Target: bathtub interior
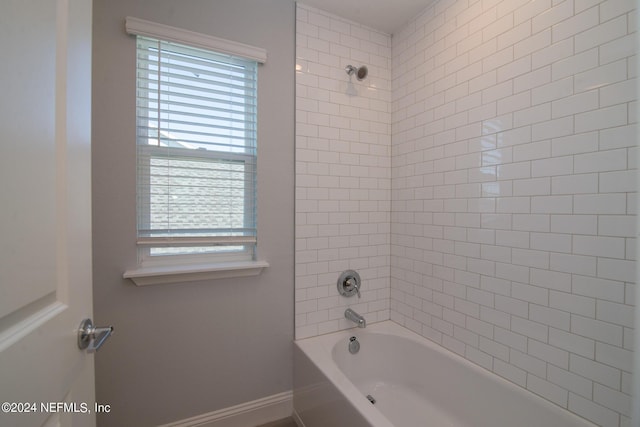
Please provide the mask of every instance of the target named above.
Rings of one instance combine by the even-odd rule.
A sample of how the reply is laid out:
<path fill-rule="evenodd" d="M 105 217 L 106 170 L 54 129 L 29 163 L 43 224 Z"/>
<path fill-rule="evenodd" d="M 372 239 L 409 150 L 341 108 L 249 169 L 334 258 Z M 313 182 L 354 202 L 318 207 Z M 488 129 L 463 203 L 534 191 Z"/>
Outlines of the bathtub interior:
<path fill-rule="evenodd" d="M 372 325 L 366 329 L 353 329 L 306 340 L 301 349 L 345 398 L 356 403 L 359 410 L 380 415 L 398 427 L 425 426 L 424 421 L 427 417 L 433 426 L 480 427 L 512 426 L 531 427 L 550 425 L 561 427 L 587 427 L 593 424 L 546 400 L 516 385 L 511 383 L 391 321 L 387 321 Z M 360 342 L 360 351 L 356 354 L 348 353 L 349 336 L 355 336 Z M 373 406 L 364 396 L 371 395 L 377 400 Z M 314 339 L 318 345 L 310 345 Z"/>
<path fill-rule="evenodd" d="M 422 373 L 418 358 L 410 356 L 424 351 L 419 344 L 400 337 L 387 334 L 361 334 L 356 331 L 354 334 L 361 343 L 361 351 L 354 355 L 346 351 L 344 342 L 337 342 L 332 351 L 332 358 L 337 366 L 364 396 L 371 396 L 375 401 L 375 406 L 386 418 L 403 427 L 423 427 L 426 414 L 433 426 L 475 427 L 452 401 L 456 397 L 451 394 L 452 387 L 445 386 L 451 366 L 440 369 L 429 369 Z M 447 364 L 447 360 L 433 363 Z M 377 356 L 371 358 L 371 352 Z"/>

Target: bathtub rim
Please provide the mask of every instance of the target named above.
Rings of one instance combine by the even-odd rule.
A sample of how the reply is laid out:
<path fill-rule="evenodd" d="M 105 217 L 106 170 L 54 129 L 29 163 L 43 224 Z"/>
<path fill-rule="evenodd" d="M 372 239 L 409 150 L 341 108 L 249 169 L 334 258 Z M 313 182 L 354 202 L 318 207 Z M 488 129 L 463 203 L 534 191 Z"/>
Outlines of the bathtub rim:
<path fill-rule="evenodd" d="M 452 358 L 464 367 L 473 371 L 490 381 L 498 382 L 510 392 L 519 394 L 526 398 L 532 399 L 560 417 L 568 417 L 583 427 L 598 427 L 590 421 L 561 406 L 538 395 L 532 391 L 524 388 L 480 366 L 403 326 L 391 320 L 369 324 L 365 330 L 356 327 L 318 336 L 295 340 L 294 343 L 336 387 L 343 397 L 351 402 L 360 415 L 374 427 L 396 427 L 377 408 L 373 407 L 363 394 L 339 368 L 333 358 L 333 348 L 343 340 L 346 352 L 349 337 L 364 334 L 376 334 L 398 336 L 422 345 L 446 357 Z"/>

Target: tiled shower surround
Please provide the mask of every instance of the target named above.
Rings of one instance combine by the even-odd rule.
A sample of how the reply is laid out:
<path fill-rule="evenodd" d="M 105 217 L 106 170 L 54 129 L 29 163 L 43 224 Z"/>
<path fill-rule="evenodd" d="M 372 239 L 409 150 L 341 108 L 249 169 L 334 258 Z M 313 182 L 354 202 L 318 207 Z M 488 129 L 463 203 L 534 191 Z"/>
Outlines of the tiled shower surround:
<path fill-rule="evenodd" d="M 391 181 L 391 37 L 387 35 L 315 9 L 297 4 L 296 144 L 296 335 L 298 339 L 344 329 L 351 326 L 343 315 L 348 305 L 371 322 L 389 319 Z M 348 269 L 358 270 L 363 282 L 361 298 L 339 296 L 336 285 L 341 272 Z M 347 65 L 368 66 L 369 74 L 365 81 L 358 81 L 354 75 L 350 85 L 345 69 Z"/>
<path fill-rule="evenodd" d="M 350 326 L 340 319 L 347 303 L 374 321 L 390 318 L 473 362 L 601 426 L 629 426 L 635 289 L 636 155 L 636 20 L 633 0 L 438 0 L 391 38 L 391 85 L 376 93 L 390 93 L 390 106 L 384 107 L 385 98 L 363 98 L 367 81 L 354 83 L 360 93 L 341 109 L 347 77 L 342 68 L 379 59 L 369 51 L 374 33 L 384 51 L 383 35 L 299 5 L 298 26 L 298 64 L 303 66 L 297 81 L 297 160 L 296 333 L 298 339 Z M 335 292 L 335 281 L 343 266 L 364 271 L 362 301 L 346 301 Z M 375 146 L 379 164 L 343 188 L 344 167 L 359 168 Z M 360 123 L 363 116 L 381 131 L 372 135 L 341 125 Z M 378 186 L 389 186 L 388 199 L 366 199 L 367 192 L 382 196 L 382 188 L 370 189 L 375 177 Z M 333 231 L 322 248 L 312 248 L 324 229 Z M 343 93 L 324 94 L 329 75 Z M 314 112 L 325 124 L 309 129 Z M 368 232 L 350 236 L 352 222 Z M 344 30 L 337 38 L 326 40 L 328 29 L 335 31 Z M 365 105 L 382 115 L 372 120 L 371 111 L 352 106 Z M 335 102 L 326 118 L 320 108 Z M 382 126 L 391 122 L 392 133 L 385 136 Z M 334 200 L 329 195 L 341 192 L 345 199 Z M 313 79 L 312 65 L 323 65 Z M 358 51 L 358 34 L 367 34 Z M 339 138 L 352 131 L 349 144 Z M 390 235 L 383 218 L 390 214 Z M 367 153 L 353 152 L 366 143 Z M 356 215 L 340 209 L 348 204 Z M 392 152 L 386 160 L 381 147 Z M 377 243 L 368 247 L 365 236 Z M 343 221 L 332 228 L 331 219 Z M 332 246 L 338 239 L 344 246 Z"/>

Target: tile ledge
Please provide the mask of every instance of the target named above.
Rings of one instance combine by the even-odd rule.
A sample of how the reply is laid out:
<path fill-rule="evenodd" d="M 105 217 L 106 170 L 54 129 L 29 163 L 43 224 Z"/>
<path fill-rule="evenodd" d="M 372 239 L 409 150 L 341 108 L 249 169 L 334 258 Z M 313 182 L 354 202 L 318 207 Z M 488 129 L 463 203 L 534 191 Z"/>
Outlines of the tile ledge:
<path fill-rule="evenodd" d="M 258 276 L 264 268 L 270 267 L 267 261 L 248 261 L 246 262 L 236 262 L 213 264 L 201 264 L 174 266 L 163 266 L 141 267 L 125 271 L 123 274 L 123 278 L 132 280 L 137 286 L 143 286 L 205 280 L 240 277 Z"/>

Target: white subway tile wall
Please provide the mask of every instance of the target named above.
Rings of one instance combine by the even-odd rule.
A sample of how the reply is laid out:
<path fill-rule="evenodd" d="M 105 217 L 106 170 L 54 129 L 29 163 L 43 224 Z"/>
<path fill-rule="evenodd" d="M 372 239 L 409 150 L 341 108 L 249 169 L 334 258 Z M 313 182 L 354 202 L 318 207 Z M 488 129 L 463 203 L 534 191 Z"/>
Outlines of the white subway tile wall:
<path fill-rule="evenodd" d="M 391 319 L 485 368 L 601 426 L 630 425 L 635 254 L 636 202 L 636 22 L 634 0 L 437 0 L 393 37 L 299 3 L 297 7 L 296 141 L 296 338 L 300 339 L 354 326 L 342 317 L 348 305 L 372 322 Z M 335 281 L 344 269 L 357 269 L 363 278 L 362 299 L 339 297 Z M 368 65 L 369 78 L 350 87 L 345 65 Z"/>
<path fill-rule="evenodd" d="M 298 3 L 297 9 L 296 86 L 296 218 L 295 335 L 299 339 L 348 328 L 355 325 L 344 318 L 344 310 L 350 306 L 370 322 L 390 319 L 391 134 L 391 36 L 339 17 Z M 362 279 L 361 298 L 339 296 L 336 284 L 341 272 L 349 268 L 358 271 Z M 344 72 L 347 65 L 368 66 L 369 76 L 362 82 Z"/>
<path fill-rule="evenodd" d="M 437 0 L 392 38 L 392 109 L 391 319 L 515 383 L 601 426 L 625 426 L 630 424 L 635 274 L 636 110 L 635 0 L 552 0 L 532 1 L 497 0 Z"/>

